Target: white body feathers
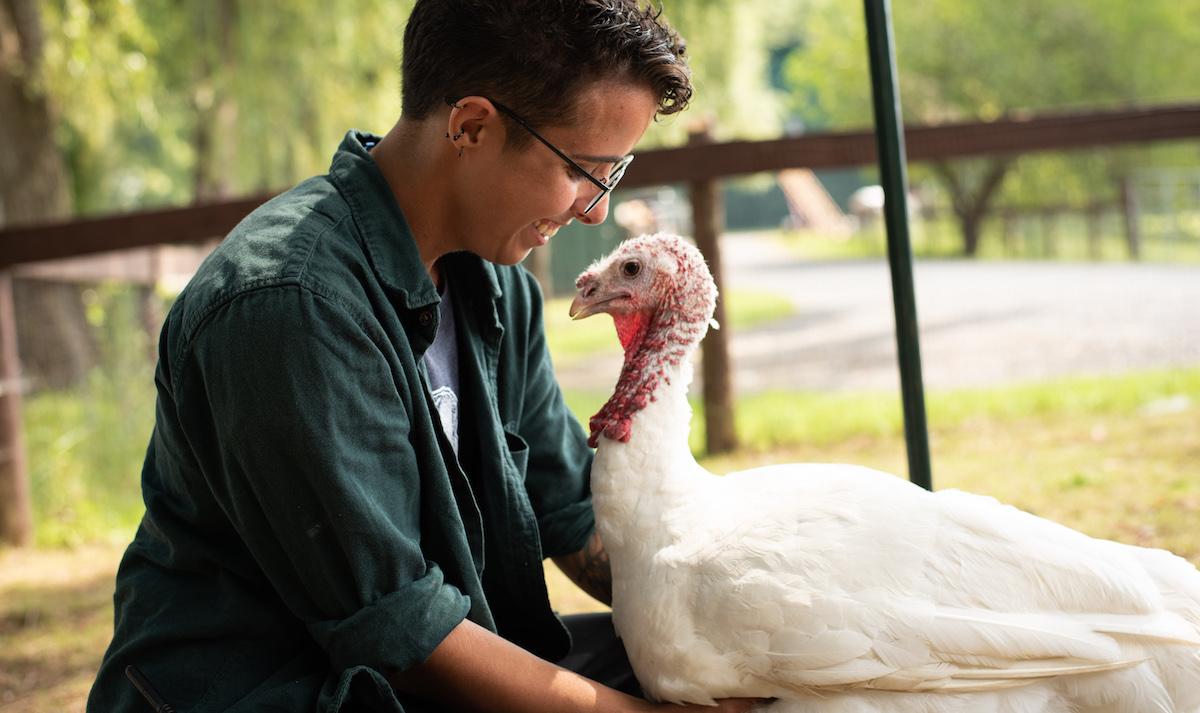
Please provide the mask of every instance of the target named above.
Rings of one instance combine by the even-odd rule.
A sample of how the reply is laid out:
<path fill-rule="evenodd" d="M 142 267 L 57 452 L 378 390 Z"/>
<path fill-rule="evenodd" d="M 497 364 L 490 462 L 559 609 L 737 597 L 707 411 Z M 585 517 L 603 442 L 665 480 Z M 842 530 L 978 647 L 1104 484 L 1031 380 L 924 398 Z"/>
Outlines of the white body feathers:
<path fill-rule="evenodd" d="M 686 446 L 691 414 L 685 395 L 692 371 L 686 360 L 655 390 L 655 400 L 636 413 L 628 443 L 601 438 L 591 476 L 598 527 L 613 564 L 614 620 L 646 692 L 659 700 L 700 703 L 731 696 L 778 697 L 770 710 L 786 713 L 1200 713 L 1200 573 L 1188 562 L 1168 553 L 1098 540 L 985 498 L 951 490 L 932 494 L 893 476 L 849 465 L 783 465 L 715 477 L 697 465 Z"/>

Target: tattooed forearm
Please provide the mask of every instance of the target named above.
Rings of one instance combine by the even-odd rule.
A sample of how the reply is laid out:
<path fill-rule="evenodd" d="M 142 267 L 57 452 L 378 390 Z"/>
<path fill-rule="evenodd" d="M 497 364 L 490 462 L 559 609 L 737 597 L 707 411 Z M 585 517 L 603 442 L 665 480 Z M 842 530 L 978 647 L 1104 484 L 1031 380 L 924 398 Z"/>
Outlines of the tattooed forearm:
<path fill-rule="evenodd" d="M 578 552 L 572 554 L 554 558 L 556 565 L 581 589 L 600 602 L 611 606 L 612 598 L 612 576 L 609 558 L 597 532 L 593 534 L 585 546 Z"/>

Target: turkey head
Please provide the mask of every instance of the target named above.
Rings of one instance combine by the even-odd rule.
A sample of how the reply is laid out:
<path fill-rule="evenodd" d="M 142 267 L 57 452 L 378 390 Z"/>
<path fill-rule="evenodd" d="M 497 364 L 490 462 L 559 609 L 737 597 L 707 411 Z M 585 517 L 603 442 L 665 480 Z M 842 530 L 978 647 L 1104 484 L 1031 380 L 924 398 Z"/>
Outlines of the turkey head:
<path fill-rule="evenodd" d="M 576 281 L 578 294 L 570 306 L 570 317 L 580 319 L 604 312 L 612 316 L 625 356 L 623 368 L 613 396 L 590 421 L 590 444 L 595 448 L 600 435 L 625 442 L 629 439 L 632 415 L 654 399 L 654 389 L 667 378 L 666 369 L 680 364 L 703 337 L 711 323 L 717 292 L 712 276 L 699 250 L 679 236 L 660 233 L 627 240 L 609 255 L 590 266 Z"/>

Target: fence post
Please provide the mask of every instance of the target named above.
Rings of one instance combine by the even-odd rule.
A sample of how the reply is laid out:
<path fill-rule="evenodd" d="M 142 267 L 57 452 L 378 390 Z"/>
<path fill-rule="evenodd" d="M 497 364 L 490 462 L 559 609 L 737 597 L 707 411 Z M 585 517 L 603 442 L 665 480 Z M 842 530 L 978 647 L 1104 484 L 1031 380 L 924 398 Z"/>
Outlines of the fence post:
<path fill-rule="evenodd" d="M 1053 258 L 1057 256 L 1057 249 L 1056 240 L 1058 220 L 1058 212 L 1056 208 L 1052 207 L 1045 207 L 1042 212 L 1042 218 L 1044 239 L 1043 250 L 1043 257 L 1048 258 Z"/>
<path fill-rule="evenodd" d="M 26 546 L 32 543 L 32 509 L 22 430 L 22 391 L 12 290 L 11 271 L 0 269 L 0 545 Z"/>
<path fill-rule="evenodd" d="M 1128 176 L 1120 178 L 1120 199 L 1124 221 L 1126 242 L 1128 247 L 1129 257 L 1131 261 L 1139 261 L 1141 253 L 1140 247 L 1139 212 L 1136 191 L 1133 184 L 1133 180 Z"/>
<path fill-rule="evenodd" d="M 1012 257 L 1016 252 L 1015 242 L 1016 240 L 1016 213 L 1012 208 L 1006 207 L 1001 210 L 1002 220 L 1002 234 L 1003 252 L 1006 257 Z"/>
<path fill-rule="evenodd" d="M 725 314 L 722 264 L 719 245 L 719 238 L 724 228 L 724 211 L 718 182 L 712 178 L 689 182 L 689 189 L 693 214 L 693 232 L 697 246 L 706 258 L 720 295 L 716 304 L 714 316 L 721 328 L 717 330 L 710 330 L 701 345 L 703 394 L 705 415 L 706 451 L 711 454 L 728 452 L 737 449 L 737 439 L 734 418 L 732 378 L 728 349 L 730 326 Z M 689 144 L 712 143 L 711 126 L 689 133 Z"/>
<path fill-rule="evenodd" d="M 1086 207 L 1086 214 L 1088 245 L 1088 256 L 1091 261 L 1102 261 L 1101 239 L 1102 237 L 1101 227 L 1103 204 L 1091 203 Z"/>

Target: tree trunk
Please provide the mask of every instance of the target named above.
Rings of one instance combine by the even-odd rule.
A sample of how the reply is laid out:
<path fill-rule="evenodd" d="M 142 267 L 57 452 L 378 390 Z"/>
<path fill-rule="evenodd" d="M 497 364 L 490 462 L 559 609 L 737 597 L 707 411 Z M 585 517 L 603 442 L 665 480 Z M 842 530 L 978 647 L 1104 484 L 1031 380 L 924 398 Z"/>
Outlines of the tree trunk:
<path fill-rule="evenodd" d="M 0 225 L 34 223 L 63 218 L 71 214 L 67 175 L 61 153 L 53 139 L 55 118 L 48 99 L 38 88 L 42 43 L 40 19 L 34 0 L 11 0 L 0 4 L 0 34 L 17 39 L 16 45 L 0 45 L 10 52 L 0 59 L 0 148 Z M 98 350 L 91 336 L 79 287 L 30 279 L 14 279 L 13 294 L 18 350 L 26 375 L 33 387 L 62 387 L 77 383 L 98 360 Z"/>
<path fill-rule="evenodd" d="M 953 210 L 959 221 L 963 240 L 963 255 L 969 257 L 977 255 L 982 233 L 982 223 L 991 210 L 991 204 L 1014 160 L 1008 157 L 988 160 L 978 181 L 972 181 L 966 177 L 967 170 L 945 162 L 934 164 L 933 168 L 950 197 Z"/>
<path fill-rule="evenodd" d="M 976 212 L 969 212 L 965 214 L 959 214 L 960 225 L 963 241 L 963 251 L 964 255 L 973 257 L 977 255 L 981 236 L 981 231 L 982 215 Z"/>
<path fill-rule="evenodd" d="M 47 97 L 40 91 L 38 83 L 43 46 L 40 16 L 36 0 L 8 0 L 0 3 L 0 220 L 0 224 L 29 223 L 64 217 L 70 211 L 65 168 L 54 138 L 53 113 Z M 66 334 L 86 324 L 77 291 L 75 302 L 50 299 L 31 281 L 14 291 L 9 274 L 0 275 L 0 416 L 0 543 L 26 545 L 32 541 L 32 514 L 21 427 L 22 384 L 20 354 L 34 373 L 49 355 L 60 350 L 44 349 L 39 345 L 51 343 L 53 335 Z M 36 305 L 49 307 L 56 304 L 35 324 L 18 325 L 17 316 Z M 36 335 L 40 338 L 31 342 L 24 335 Z"/>
<path fill-rule="evenodd" d="M 1140 219 L 1136 188 L 1131 177 L 1126 175 L 1119 178 L 1119 195 L 1124 228 L 1124 233 L 1130 261 L 1140 260 L 1141 252 Z"/>
<path fill-rule="evenodd" d="M 27 546 L 33 542 L 33 525 L 31 495 L 23 438 L 20 367 L 17 351 L 11 275 L 7 271 L 0 271 L 0 545 Z"/>
<path fill-rule="evenodd" d="M 201 12 L 207 13 L 201 31 L 205 33 L 200 73 L 191 99 L 196 115 L 193 140 L 196 161 L 193 172 L 194 189 L 193 198 L 194 202 L 209 202 L 229 196 L 232 190 L 232 176 L 236 159 L 236 130 L 238 107 L 231 85 L 237 62 L 236 30 L 238 13 L 237 0 L 217 0 L 210 5 L 202 6 Z"/>

